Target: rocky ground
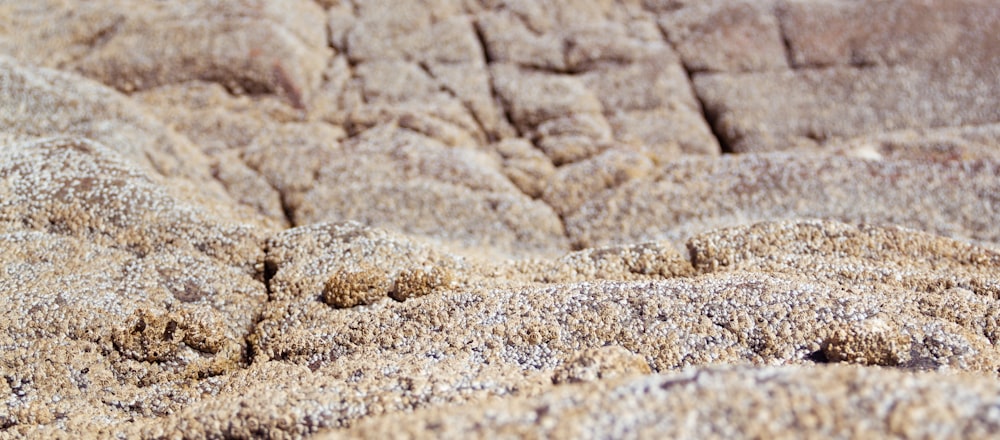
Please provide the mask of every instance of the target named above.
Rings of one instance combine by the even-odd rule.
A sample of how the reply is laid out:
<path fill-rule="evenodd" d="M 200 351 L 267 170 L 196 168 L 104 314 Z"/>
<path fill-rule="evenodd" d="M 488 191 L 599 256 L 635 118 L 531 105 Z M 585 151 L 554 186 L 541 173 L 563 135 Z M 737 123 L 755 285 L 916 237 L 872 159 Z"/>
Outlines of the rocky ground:
<path fill-rule="evenodd" d="M 985 438 L 1000 432 L 1000 37 L 1000 9 L 994 0 L 448 0 L 0 1 L 0 309 L 0 438 L 354 438 L 584 437 L 777 438 L 828 437 Z"/>

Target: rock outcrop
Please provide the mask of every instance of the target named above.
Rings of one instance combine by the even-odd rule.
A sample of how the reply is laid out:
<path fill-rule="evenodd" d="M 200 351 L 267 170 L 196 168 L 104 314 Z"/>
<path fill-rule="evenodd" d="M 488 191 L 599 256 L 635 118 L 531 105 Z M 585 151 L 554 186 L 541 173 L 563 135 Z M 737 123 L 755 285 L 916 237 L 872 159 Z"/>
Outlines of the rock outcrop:
<path fill-rule="evenodd" d="M 1000 429 L 1000 201 L 999 10 L 992 0 L 628 0 L 426 0 L 0 1 L 0 309 L 0 438 L 174 438 L 763 437 L 887 437 L 988 438 Z"/>

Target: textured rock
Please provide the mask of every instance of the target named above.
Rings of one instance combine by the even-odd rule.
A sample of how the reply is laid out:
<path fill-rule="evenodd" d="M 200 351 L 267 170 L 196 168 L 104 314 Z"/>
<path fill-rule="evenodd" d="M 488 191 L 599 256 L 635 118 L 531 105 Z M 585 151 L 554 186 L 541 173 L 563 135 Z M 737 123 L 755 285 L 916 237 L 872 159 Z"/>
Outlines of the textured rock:
<path fill-rule="evenodd" d="M 979 126 L 950 127 L 934 129 L 912 129 L 886 132 L 846 139 L 831 143 L 830 150 L 835 154 L 878 160 L 883 159 L 902 159 L 918 161 L 943 162 L 967 162 L 982 159 L 996 160 L 1000 155 L 1000 151 L 995 146 L 1000 144 L 1000 124 L 988 124 Z"/>
<path fill-rule="evenodd" d="M 997 243 L 1000 238 L 994 225 L 989 221 L 996 209 L 998 163 L 991 159 L 932 162 L 805 154 L 781 154 L 730 156 L 719 159 L 690 159 L 667 164 L 660 171 L 597 193 L 572 213 L 564 214 L 568 233 L 575 243 L 584 247 L 639 241 L 671 239 L 680 247 L 684 238 L 711 229 L 768 220 L 804 218 L 825 218 L 843 221 L 901 225 L 943 235 Z"/>
<path fill-rule="evenodd" d="M 579 135 L 595 142 L 610 140 L 610 129 L 606 127 L 573 127 L 572 116 L 577 115 L 581 123 L 588 114 L 598 124 L 604 119 L 600 117 L 602 106 L 600 102 L 585 86 L 579 79 L 567 76 L 533 71 L 511 65 L 495 65 L 492 72 L 495 79 L 493 85 L 509 110 L 512 120 L 521 133 L 529 134 L 535 131 L 540 131 L 539 135 L 552 134 L 572 135 L 575 128 Z M 566 127 L 560 130 L 555 127 L 548 129 L 559 131 L 550 134 L 544 132 L 544 124 L 557 122 L 561 118 L 566 118 Z M 554 152 L 548 155 L 556 162 L 571 161 L 572 157 L 553 157 Z"/>
<path fill-rule="evenodd" d="M 995 381 L 977 377 L 918 375 L 886 371 L 882 374 L 871 374 L 865 369 L 846 367 L 811 369 L 784 367 L 755 370 L 742 368 L 700 370 L 682 374 L 624 379 L 577 388 L 563 386 L 541 396 L 472 406 L 420 411 L 410 415 L 374 418 L 348 431 L 332 433 L 319 438 L 379 438 L 397 436 L 412 438 L 490 438 L 500 436 L 599 437 L 679 437 L 698 438 L 740 436 L 779 437 L 796 435 L 804 430 L 825 437 L 989 437 L 1000 425 L 996 412 L 998 388 Z M 796 408 L 793 414 L 777 408 Z"/>
<path fill-rule="evenodd" d="M 866 65 L 933 63 L 954 59 L 989 61 L 997 56 L 997 36 L 988 30 L 1000 25 L 1000 15 L 993 4 L 984 0 L 945 1 L 941 0 L 919 1 L 851 2 L 845 1 L 818 2 L 807 0 L 791 0 L 781 4 L 779 12 L 783 30 L 789 46 L 789 56 L 795 67 L 834 65 Z"/>
<path fill-rule="evenodd" d="M 4 100 L 0 109 L 4 130 L 12 141 L 63 136 L 84 137 L 109 146 L 135 164 L 167 176 L 184 176 L 210 187 L 206 161 L 192 146 L 123 95 L 79 76 L 53 70 L 21 65 L 11 58 L 1 57 L 0 63 L 0 99 Z"/>
<path fill-rule="evenodd" d="M 353 382 L 362 393 L 356 411 L 340 407 L 325 424 L 345 423 L 359 412 L 369 415 L 449 402 L 469 402 L 488 396 L 533 395 L 545 389 L 545 383 L 579 380 L 616 372 L 641 372 L 643 363 L 658 372 L 714 363 L 766 365 L 781 364 L 810 365 L 833 362 L 873 364 L 919 370 L 971 370 L 993 375 L 997 368 L 995 348 L 972 313 L 963 321 L 943 311 L 931 312 L 919 298 L 932 296 L 872 282 L 869 288 L 855 288 L 778 273 L 725 272 L 693 278 L 669 278 L 673 273 L 654 274 L 641 282 L 589 282 L 574 284 L 503 286 L 517 276 L 496 280 L 471 272 L 455 272 L 455 285 L 403 302 L 383 299 L 366 306 L 339 310 L 322 303 L 314 293 L 270 303 L 253 341 L 258 360 L 271 359 L 306 366 L 324 376 Z M 579 269 L 587 264 L 572 264 L 594 256 L 570 256 L 560 264 Z M 410 262 L 381 260 L 386 273 Z M 983 310 L 993 310 L 995 298 L 983 297 Z M 379 261 L 382 250 L 365 251 L 366 257 Z M 579 273 L 583 278 L 601 278 L 600 271 Z M 618 256 L 636 256 L 636 250 L 620 250 Z M 950 298 L 958 293 L 948 291 L 938 294 Z M 276 280 L 281 278 L 282 264 L 278 263 Z M 602 348 L 611 343 L 619 348 Z"/>
<path fill-rule="evenodd" d="M 394 280 L 408 270 L 439 267 L 447 271 L 468 271 L 462 258 L 438 251 L 434 247 L 397 236 L 382 230 L 368 228 L 354 222 L 339 224 L 321 223 L 289 230 L 271 239 L 268 245 L 268 254 L 265 264 L 273 274 L 269 282 L 271 300 L 315 298 L 321 294 L 325 297 L 332 284 L 341 284 L 355 278 L 360 284 L 373 285 L 381 290 L 380 298 L 385 298 L 393 288 Z"/>
<path fill-rule="evenodd" d="M 994 220 L 1000 210 L 1000 130 L 996 102 L 998 10 L 991 0 L 627 0 L 152 1 L 0 0 L 0 308 L 0 438 L 585 437 L 822 437 L 985 438 L 999 430 L 1000 234 Z"/>
<path fill-rule="evenodd" d="M 620 347 L 614 346 L 607 346 L 596 349 L 585 350 L 575 357 L 571 358 L 558 369 L 552 379 L 554 384 L 564 384 L 596 381 L 631 375 L 650 374 L 651 370 L 644 359 Z"/>
<path fill-rule="evenodd" d="M 315 4 L 307 0 L 278 3 L 266 1 L 179 2 L 171 3 L 106 0 L 79 5 L 74 2 L 52 0 L 28 6 L 11 2 L 12 13 L 3 15 L 13 20 L 28 20 L 38 25 L 14 22 L 6 25 L 22 28 L 27 32 L 14 32 L 3 39 L 0 51 L 47 66 L 77 71 L 126 92 L 145 89 L 159 85 L 197 79 L 216 81 L 237 93 L 279 93 L 298 108 L 307 105 L 313 90 L 318 84 L 326 56 L 323 14 Z"/>
<path fill-rule="evenodd" d="M 757 1 L 735 0 L 689 1 L 661 16 L 659 23 L 668 40 L 676 47 L 688 70 L 694 72 L 717 71 L 734 72 L 775 70 L 787 68 L 785 51 L 781 26 L 772 11 L 775 5 L 773 0 Z"/>
<path fill-rule="evenodd" d="M 361 19 L 354 23 L 346 35 L 346 45 L 352 61 L 360 63 L 367 61 L 379 61 L 391 59 L 405 59 L 418 62 L 435 63 L 480 62 L 484 56 L 471 24 L 465 16 L 460 15 L 462 8 L 456 1 L 432 1 L 425 2 L 394 1 L 389 4 L 372 5 L 359 4 L 358 13 Z"/>
<path fill-rule="evenodd" d="M 736 152 L 783 150 L 825 145 L 837 138 L 852 137 L 892 130 L 991 124 L 999 119 L 991 103 L 996 100 L 997 40 L 992 30 L 1000 21 L 995 5 L 985 0 L 941 1 L 891 1 L 869 2 L 796 0 L 758 1 L 647 2 L 694 80 L 696 92 L 724 149 Z"/>
<path fill-rule="evenodd" d="M 808 273 L 813 278 L 831 280 L 849 289 L 879 291 L 902 289 L 914 291 L 924 315 L 941 317 L 964 325 L 972 325 L 994 345 L 1000 338 L 1000 315 L 993 304 L 1000 296 L 1000 280 L 996 275 L 1000 260 L 999 252 L 928 234 L 896 227 L 881 228 L 863 225 L 858 227 L 827 221 L 766 223 L 714 231 L 690 239 L 687 244 L 695 268 L 701 271 L 761 271 L 767 273 Z M 949 308 L 947 304 L 963 303 L 961 307 Z"/>
<path fill-rule="evenodd" d="M 312 187 L 320 166 L 336 157 L 340 145 L 339 140 L 345 137 L 343 130 L 326 124 L 301 120 L 292 109 L 276 100 L 264 98 L 234 97 L 217 84 L 194 82 L 181 85 L 165 86 L 134 94 L 176 131 L 183 134 L 214 160 L 212 173 L 241 204 L 278 223 L 294 223 L 297 209 L 305 192 Z"/>
<path fill-rule="evenodd" d="M 261 231 L 254 226 L 226 220 L 163 189 L 163 184 L 105 147 L 89 141 L 70 139 L 9 145 L 1 151 L 0 246 L 4 270 L 0 283 L 5 314 L 2 327 L 4 377 L 18 389 L 4 395 L 4 426 L 52 425 L 73 431 L 95 424 L 95 420 L 123 421 L 137 414 L 161 414 L 178 408 L 196 397 L 185 384 L 224 372 L 244 363 L 243 342 L 266 295 L 255 268 L 263 258 Z"/>
<path fill-rule="evenodd" d="M 713 154 L 718 152 L 717 143 L 704 121 L 678 57 L 656 30 L 654 17 L 645 12 L 629 8 L 634 5 L 603 2 L 577 2 L 563 9 L 554 9 L 550 6 L 516 2 L 503 9 L 480 14 L 477 24 L 493 69 L 494 87 L 520 134 L 530 138 L 558 165 L 584 159 L 613 146 L 611 142 L 646 145 L 665 161 L 684 153 Z"/>
<path fill-rule="evenodd" d="M 611 126 L 615 139 L 620 142 L 645 146 L 661 160 L 666 161 L 675 159 L 682 154 L 715 154 L 719 152 L 718 142 L 712 135 L 701 114 L 701 108 L 694 95 L 686 75 L 677 57 L 668 47 L 647 43 L 642 55 L 626 64 L 608 64 L 596 67 L 582 75 L 583 81 L 601 101 L 604 114 Z"/>
<path fill-rule="evenodd" d="M 694 275 L 694 271 L 688 260 L 667 243 L 655 242 L 648 242 L 633 245 L 592 248 L 570 253 L 550 262 L 536 262 L 534 267 L 521 268 L 526 275 L 532 275 L 535 281 L 554 283 L 581 282 L 592 280 L 653 280 Z"/>
<path fill-rule="evenodd" d="M 863 69 L 840 67 L 824 69 L 742 74 L 712 74 L 697 76 L 694 81 L 697 92 L 702 98 L 707 114 L 712 118 L 715 130 L 733 151 L 742 152 L 777 150 L 822 145 L 828 138 L 853 136 L 882 131 L 913 128 L 992 124 L 1000 120 L 1000 115 L 992 104 L 997 99 L 995 82 L 985 79 L 997 66 L 979 66 L 940 64 L 929 68 L 918 68 L 911 66 L 875 66 Z"/>
<path fill-rule="evenodd" d="M 353 220 L 443 239 L 472 247 L 487 243 L 509 254 L 536 251 L 545 254 L 560 253 L 566 246 L 558 219 L 546 205 L 529 199 L 501 171 L 500 158 L 471 148 L 454 148 L 413 130 L 395 128 L 391 119 L 371 121 L 375 128 L 342 143 L 345 133 L 321 122 L 296 120 L 280 104 L 267 100 L 230 97 L 217 86 L 198 84 L 163 88 L 140 94 L 146 104 L 161 108 L 160 115 L 197 143 L 210 155 L 220 159 L 216 174 L 230 188 L 253 188 L 251 192 L 242 191 L 240 201 L 275 220 L 297 224 Z M 379 192 L 383 201 L 378 203 L 358 202 L 357 197 L 366 199 Z M 400 212 L 397 206 L 413 206 L 414 212 Z M 446 230 L 439 227 L 443 220 L 454 225 Z M 520 239 L 524 250 L 512 247 Z M 485 234 L 483 224 L 495 225 Z M 498 211 L 500 219 L 493 218 Z"/>
<path fill-rule="evenodd" d="M 313 188 L 303 196 L 302 207 L 294 212 L 296 222 L 302 224 L 353 220 L 371 225 L 440 240 L 473 253 L 508 255 L 559 254 L 567 249 L 562 223 L 550 207 L 526 196 L 501 173 L 495 158 L 480 151 L 450 148 L 423 136 L 407 131 L 382 128 L 370 131 L 343 145 L 343 154 L 320 168 Z"/>
<path fill-rule="evenodd" d="M 866 283 L 881 284 L 934 294 L 956 287 L 970 289 L 987 298 L 1000 298 L 1000 281 L 993 276 L 1000 263 L 1000 253 L 958 241 L 897 227 L 852 226 L 828 221 L 801 221 L 766 223 L 714 231 L 689 239 L 688 244 L 693 266 L 701 271 L 732 270 L 758 270 L 766 272 L 808 273 L 815 277 L 835 280 L 846 287 L 865 288 Z"/>

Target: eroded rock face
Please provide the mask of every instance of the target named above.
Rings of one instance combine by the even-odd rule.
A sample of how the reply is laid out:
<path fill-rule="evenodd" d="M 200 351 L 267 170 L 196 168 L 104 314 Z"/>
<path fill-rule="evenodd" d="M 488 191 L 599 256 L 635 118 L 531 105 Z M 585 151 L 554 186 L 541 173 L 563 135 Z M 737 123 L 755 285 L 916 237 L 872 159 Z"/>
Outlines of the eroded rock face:
<path fill-rule="evenodd" d="M 693 72 L 741 72 L 779 70 L 788 67 L 783 39 L 782 24 L 773 12 L 777 2 L 773 0 L 756 1 L 736 0 L 710 0 L 704 1 L 677 2 L 675 11 L 661 15 L 658 22 L 667 39 L 676 47 L 687 69 Z"/>
<path fill-rule="evenodd" d="M 770 222 L 713 231 L 691 238 L 687 244 L 693 265 L 702 271 L 759 270 L 766 272 L 808 272 L 814 277 L 834 280 L 843 285 L 859 288 L 882 285 L 895 286 L 936 295 L 953 288 L 969 289 L 986 298 L 1000 297 L 1000 281 L 994 275 L 1000 263 L 1000 253 L 951 239 L 898 227 L 855 226 L 828 221 Z"/>
<path fill-rule="evenodd" d="M 3 105 L 1 113 L 6 133 L 10 138 L 9 142 L 59 136 L 76 136 L 94 140 L 112 148 L 135 163 L 168 176 L 181 175 L 195 180 L 207 174 L 204 160 L 192 146 L 124 96 L 98 84 L 64 72 L 21 65 L 11 58 L 3 57 L 0 61 L 0 69 Z"/>
<path fill-rule="evenodd" d="M 671 239 L 680 245 L 682 239 L 713 228 L 781 219 L 826 218 L 843 221 L 901 225 L 942 235 L 996 243 L 998 230 L 989 220 L 996 208 L 998 162 L 991 158 L 962 161 L 946 160 L 934 161 L 920 160 L 926 153 L 916 152 L 912 160 L 887 158 L 865 154 L 818 155 L 800 154 L 733 155 L 717 160 L 691 159 L 676 161 L 645 177 L 633 179 L 594 193 L 590 200 L 576 203 L 576 210 L 563 212 L 569 236 L 580 246 L 594 246 L 635 241 Z"/>
<path fill-rule="evenodd" d="M 996 109 L 998 10 L 991 0 L 892 0 L 873 2 L 803 0 L 309 1 L 0 1 L 0 307 L 0 437 L 240 438 L 379 437 L 557 436 L 662 437 L 984 437 L 997 430 L 998 314 L 1000 116 Z"/>
<path fill-rule="evenodd" d="M 979 377 L 918 375 L 889 371 L 875 375 L 856 367 L 814 368 L 774 367 L 759 369 L 734 368 L 697 370 L 686 374 L 632 378 L 578 388 L 561 387 L 541 396 L 498 403 L 420 411 L 410 415 L 375 418 L 347 431 L 333 433 L 321 438 L 376 438 L 392 435 L 406 435 L 413 438 L 444 438 L 540 435 L 562 437 L 637 435 L 641 436 L 712 437 L 737 433 L 772 437 L 795 435 L 803 430 L 830 436 L 919 436 L 930 435 L 988 437 L 1000 424 L 992 409 L 997 403 L 996 382 Z M 784 412 L 775 408 L 796 407 L 796 417 L 786 417 Z"/>
<path fill-rule="evenodd" d="M 821 2 L 794 0 L 780 4 L 778 11 L 789 46 L 791 60 L 796 67 L 838 65 L 859 65 L 937 63 L 943 60 L 986 61 L 997 52 L 997 36 L 984 31 L 997 24 L 1000 16 L 989 2 L 981 0 L 947 1 L 938 0 L 917 2 L 893 1 L 875 3 Z"/>
<path fill-rule="evenodd" d="M 456 275 L 456 285 L 401 302 L 384 297 L 367 305 L 346 309 L 332 308 L 317 295 L 322 286 L 312 287 L 312 293 L 269 303 L 254 341 L 258 357 L 306 366 L 318 373 L 357 382 L 362 389 L 372 389 L 362 402 L 383 402 L 368 411 L 393 411 L 435 401 L 464 401 L 489 395 L 534 394 L 546 380 L 572 381 L 608 370 L 641 371 L 640 367 L 600 367 L 596 360 L 607 357 L 594 351 L 611 343 L 619 347 L 609 362 L 632 364 L 641 358 L 654 371 L 664 372 L 680 368 L 719 363 L 762 365 L 783 364 L 806 365 L 837 362 L 921 370 L 968 370 L 994 374 L 997 368 L 992 327 L 980 324 L 991 319 L 995 298 L 989 295 L 977 295 L 982 306 L 960 315 L 932 307 L 932 298 L 959 295 L 956 291 L 911 290 L 902 285 L 859 277 L 841 285 L 836 279 L 810 280 L 802 275 L 808 271 L 718 272 L 691 278 L 650 278 L 658 281 L 506 286 L 482 276 L 483 268 Z M 917 254 L 904 261 L 934 261 L 934 248 L 915 244 Z M 865 246 L 844 245 L 845 260 L 868 258 Z M 378 259 L 381 251 L 361 251 L 360 262 Z M 411 265 L 413 260 L 383 261 L 389 275 L 397 264 Z M 423 386 L 398 388 L 399 381 L 415 381 Z M 980 272 L 976 282 L 990 284 L 988 272 Z M 898 268 L 897 275 L 916 270 L 916 264 Z M 847 229 L 846 225 L 829 224 L 828 230 Z M 434 375 L 442 367 L 456 375 Z M 621 250 L 620 256 L 634 255 L 635 250 Z M 384 392 L 395 396 L 387 407 Z M 834 234 L 829 243 L 843 243 Z M 915 233 L 911 240 L 920 240 L 925 236 Z M 969 250 L 990 255 L 989 250 Z M 587 374 L 588 364 L 597 369 Z"/>
<path fill-rule="evenodd" d="M 753 152 L 833 146 L 841 139 L 885 131 L 990 124 L 999 119 L 990 103 L 996 100 L 995 74 L 997 67 L 997 36 L 987 30 L 1000 22 L 996 8 L 989 1 L 900 1 L 868 2 L 789 0 L 757 2 L 721 1 L 688 3 L 660 17 L 665 34 L 677 44 L 687 67 L 694 72 L 695 88 L 722 144 L 733 152 Z"/>
<path fill-rule="evenodd" d="M 263 258 L 262 231 L 253 225 L 228 220 L 185 199 L 182 193 L 168 191 L 162 180 L 129 163 L 108 148 L 91 141 L 69 138 L 7 145 L 0 153 L 0 201 L 0 257 L 4 270 L 0 283 L 5 314 L 2 327 L 4 377 L 17 386 L 4 396 L 4 424 L 18 433 L 20 427 L 51 425 L 74 432 L 111 428 L 94 420 L 124 421 L 136 414 L 163 414 L 177 409 L 198 395 L 186 387 L 204 378 L 221 374 L 245 363 L 243 340 L 267 294 L 255 267 Z"/>
<path fill-rule="evenodd" d="M 306 106 L 319 82 L 328 52 L 321 8 L 307 0 L 279 3 L 264 1 L 183 2 L 167 3 L 106 0 L 79 5 L 72 2 L 54 0 L 28 5 L 11 3 L 7 26 L 25 30 L 6 36 L 2 42 L 3 52 L 12 54 L 23 60 L 81 73 L 126 92 L 197 79 L 217 81 L 235 92 L 280 94 L 296 107 Z"/>
<path fill-rule="evenodd" d="M 847 67 L 739 74 L 706 74 L 695 78 L 695 85 L 708 113 L 714 120 L 715 130 L 733 151 L 741 152 L 781 150 L 822 146 L 830 140 L 883 131 L 914 128 L 990 124 L 998 119 L 995 108 L 987 103 L 995 101 L 995 84 L 980 79 L 986 72 L 995 71 L 996 67 L 955 63 L 923 67 L 904 65 L 877 65 L 863 69 Z M 818 99 L 827 104 L 822 109 L 813 105 Z"/>
<path fill-rule="evenodd" d="M 375 129 L 343 146 L 344 154 L 321 167 L 311 190 L 304 194 L 301 208 L 295 211 L 295 221 L 303 224 L 352 220 L 401 232 L 436 239 L 474 254 L 499 254 L 504 256 L 557 255 L 568 249 L 562 223 L 550 207 L 525 195 L 502 174 L 494 157 L 480 151 L 450 148 L 425 137 L 404 131 Z"/>

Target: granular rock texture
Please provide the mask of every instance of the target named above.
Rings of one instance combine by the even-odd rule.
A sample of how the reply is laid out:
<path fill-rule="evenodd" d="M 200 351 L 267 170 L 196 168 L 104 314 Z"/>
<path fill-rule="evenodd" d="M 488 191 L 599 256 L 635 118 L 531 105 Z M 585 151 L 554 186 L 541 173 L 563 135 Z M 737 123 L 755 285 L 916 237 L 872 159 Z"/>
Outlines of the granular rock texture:
<path fill-rule="evenodd" d="M 81 73 L 123 91 L 138 90 L 195 79 L 214 80 L 238 92 L 281 94 L 296 107 L 305 106 L 316 87 L 330 51 L 326 46 L 322 8 L 307 0 L 280 2 L 261 1 L 177 2 L 136 5 L 122 0 L 104 0 L 78 5 L 73 1 L 47 0 L 28 3 L 13 1 L 5 2 L 4 27 L 11 31 L 1 42 L 4 52 L 27 62 Z"/>
<path fill-rule="evenodd" d="M 842 221 L 900 225 L 951 237 L 996 244 L 1000 239 L 1000 229 L 992 220 L 1000 207 L 1000 161 L 993 157 L 977 157 L 967 160 L 928 160 L 929 152 L 919 148 L 909 159 L 906 151 L 883 156 L 874 148 L 847 151 L 853 154 L 777 153 L 726 156 L 720 159 L 684 158 L 664 165 L 654 172 L 590 194 L 590 199 L 563 213 L 568 235 L 576 245 L 584 247 L 638 241 L 668 239 L 680 244 L 688 237 L 714 228 L 781 219 L 828 218 Z"/>
<path fill-rule="evenodd" d="M 611 438 L 633 437 L 710 438 L 740 437 L 773 438 L 806 431 L 815 436 L 838 438 L 987 438 L 1000 429 L 1000 418 L 996 412 L 998 388 L 995 381 L 978 377 L 913 375 L 883 369 L 872 375 L 870 370 L 851 367 L 822 367 L 805 371 L 789 367 L 756 369 L 738 368 L 710 368 L 680 374 L 643 376 L 575 387 L 560 387 L 538 397 L 486 403 L 471 407 L 446 407 L 399 416 L 382 417 L 367 421 L 348 431 L 332 433 L 320 438 L 494 438 L 498 437 Z"/>
<path fill-rule="evenodd" d="M 163 414 L 182 407 L 199 394 L 189 388 L 199 379 L 224 373 L 246 362 L 243 341 L 253 325 L 254 315 L 267 298 L 255 268 L 263 257 L 261 245 L 265 231 L 188 201 L 197 198 L 172 189 L 161 179 L 98 143 L 81 139 L 69 138 L 6 145 L 0 154 L 0 178 L 4 182 L 0 213 L 0 257 L 4 270 L 0 285 L 4 314 L 2 331 L 3 373 L 10 388 L 1 418 L 11 434 L 33 425 L 57 424 L 66 430 L 106 429 L 137 414 Z"/>
<path fill-rule="evenodd" d="M 0 438 L 672 437 L 717 438 L 887 437 L 988 438 L 1000 430 L 1000 162 L 1000 10 L 992 0 L 552 0 L 424 0 L 0 1 L 0 308 Z"/>

